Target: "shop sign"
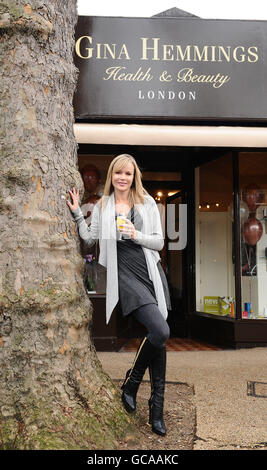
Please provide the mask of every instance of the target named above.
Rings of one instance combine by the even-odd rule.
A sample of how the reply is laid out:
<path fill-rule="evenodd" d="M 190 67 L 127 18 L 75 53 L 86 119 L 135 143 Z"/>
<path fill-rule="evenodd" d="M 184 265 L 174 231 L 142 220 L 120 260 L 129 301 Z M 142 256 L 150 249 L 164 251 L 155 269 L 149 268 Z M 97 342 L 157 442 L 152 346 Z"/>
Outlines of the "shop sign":
<path fill-rule="evenodd" d="M 115 119 L 126 118 L 135 120 L 202 120 L 255 120 L 262 121 L 267 119 L 267 21 L 217 20 L 205 20 L 194 18 L 166 18 L 162 17 L 144 18 L 90 17 L 80 16 L 76 27 L 74 61 L 79 71 L 77 88 L 74 98 L 75 118 L 80 119 Z"/>

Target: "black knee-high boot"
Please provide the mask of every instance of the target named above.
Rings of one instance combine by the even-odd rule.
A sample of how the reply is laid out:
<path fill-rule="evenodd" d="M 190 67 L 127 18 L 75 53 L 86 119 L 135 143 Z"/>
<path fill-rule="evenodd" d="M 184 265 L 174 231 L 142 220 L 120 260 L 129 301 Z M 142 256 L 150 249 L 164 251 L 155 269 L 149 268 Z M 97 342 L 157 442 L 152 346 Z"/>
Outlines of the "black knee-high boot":
<path fill-rule="evenodd" d="M 135 411 L 136 407 L 136 398 L 137 392 L 142 380 L 145 373 L 146 369 L 160 349 L 151 344 L 149 340 L 145 337 L 141 343 L 138 349 L 134 362 L 132 369 L 128 370 L 126 376 L 125 380 L 121 388 L 123 390 L 122 395 L 122 401 L 127 412 L 131 412 Z"/>
<path fill-rule="evenodd" d="M 165 388 L 166 364 L 166 346 L 164 346 L 159 353 L 154 359 L 149 366 L 149 370 L 151 385 L 151 396 L 149 400 L 149 422 L 152 426 L 152 431 L 160 435 L 164 436 L 166 433 L 166 428 L 163 417 L 164 396 Z"/>

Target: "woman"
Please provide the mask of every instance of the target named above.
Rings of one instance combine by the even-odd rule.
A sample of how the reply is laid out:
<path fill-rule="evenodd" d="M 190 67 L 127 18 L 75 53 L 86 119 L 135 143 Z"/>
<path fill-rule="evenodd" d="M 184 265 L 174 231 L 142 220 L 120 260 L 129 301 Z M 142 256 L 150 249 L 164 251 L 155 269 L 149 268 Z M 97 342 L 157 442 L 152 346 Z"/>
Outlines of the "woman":
<path fill-rule="evenodd" d="M 168 287 L 160 262 L 159 250 L 163 248 L 164 243 L 159 212 L 154 200 L 142 186 L 141 173 L 134 158 L 127 154 L 122 154 L 113 159 L 109 168 L 102 198 L 96 205 L 93 211 L 91 226 L 87 226 L 79 205 L 79 190 L 69 191 L 73 202 L 67 201 L 77 223 L 80 237 L 91 247 L 98 239 L 100 251 L 99 263 L 107 268 L 106 322 L 108 322 L 116 304 L 120 301 L 123 315 L 131 315 L 147 328 L 147 335 L 141 342 L 136 355 L 133 366 L 127 373 L 122 388 L 122 399 L 125 409 L 129 412 L 136 410 L 136 397 L 139 386 L 143 378 L 146 368 L 149 367 L 151 386 L 151 396 L 149 400 L 150 423 L 154 432 L 160 435 L 166 435 L 166 430 L 163 415 L 166 363 L 166 341 L 169 336 L 169 329 L 166 319 L 170 307 Z M 123 225 L 116 224 L 117 217 L 122 215 L 126 218 Z"/>

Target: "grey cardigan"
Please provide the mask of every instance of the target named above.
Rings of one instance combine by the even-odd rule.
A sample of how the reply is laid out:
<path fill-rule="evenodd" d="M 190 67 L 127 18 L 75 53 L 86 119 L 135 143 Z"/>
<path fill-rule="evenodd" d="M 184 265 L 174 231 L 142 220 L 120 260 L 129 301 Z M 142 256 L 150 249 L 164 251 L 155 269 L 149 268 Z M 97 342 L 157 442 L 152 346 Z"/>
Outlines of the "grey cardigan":
<path fill-rule="evenodd" d="M 92 215 L 91 224 L 89 228 L 79 206 L 73 213 L 73 215 L 78 227 L 79 234 L 89 248 L 99 239 L 99 246 L 100 250 L 98 262 L 107 269 L 106 311 L 106 323 L 108 324 L 112 313 L 119 300 L 117 257 L 117 244 L 115 218 L 115 203 L 114 192 L 109 197 L 103 198 L 104 203 L 101 209 L 98 202 L 95 206 Z M 160 215 L 156 204 L 153 198 L 149 195 L 145 195 L 144 199 L 144 204 L 138 204 L 134 206 L 134 210 L 138 210 L 143 220 L 142 231 L 136 231 L 136 237 L 134 242 L 141 245 L 146 258 L 149 276 L 153 283 L 159 309 L 163 316 L 167 319 L 168 313 L 163 286 L 157 265 L 160 258 L 159 251 L 163 248 L 164 244 Z"/>

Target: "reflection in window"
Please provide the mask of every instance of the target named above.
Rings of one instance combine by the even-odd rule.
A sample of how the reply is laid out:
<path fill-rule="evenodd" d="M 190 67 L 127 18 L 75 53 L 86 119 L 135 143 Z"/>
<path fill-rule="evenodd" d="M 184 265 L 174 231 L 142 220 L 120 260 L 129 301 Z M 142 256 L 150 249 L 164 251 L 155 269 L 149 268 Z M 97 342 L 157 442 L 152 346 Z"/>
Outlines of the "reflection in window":
<path fill-rule="evenodd" d="M 81 174 L 84 185 L 84 191 L 81 203 L 81 208 L 87 225 L 90 226 L 93 212 L 95 205 L 99 200 L 103 193 L 104 181 L 106 177 L 107 165 L 110 163 L 101 157 L 97 157 L 84 155 L 79 155 L 79 162 L 81 166 Z M 94 246 L 88 248 L 84 242 L 80 239 L 81 249 L 81 253 L 85 263 L 84 268 L 84 276 L 85 284 L 88 295 L 93 294 L 105 294 L 106 290 L 106 269 L 98 263 L 99 253 L 99 245 L 98 241 Z"/>

